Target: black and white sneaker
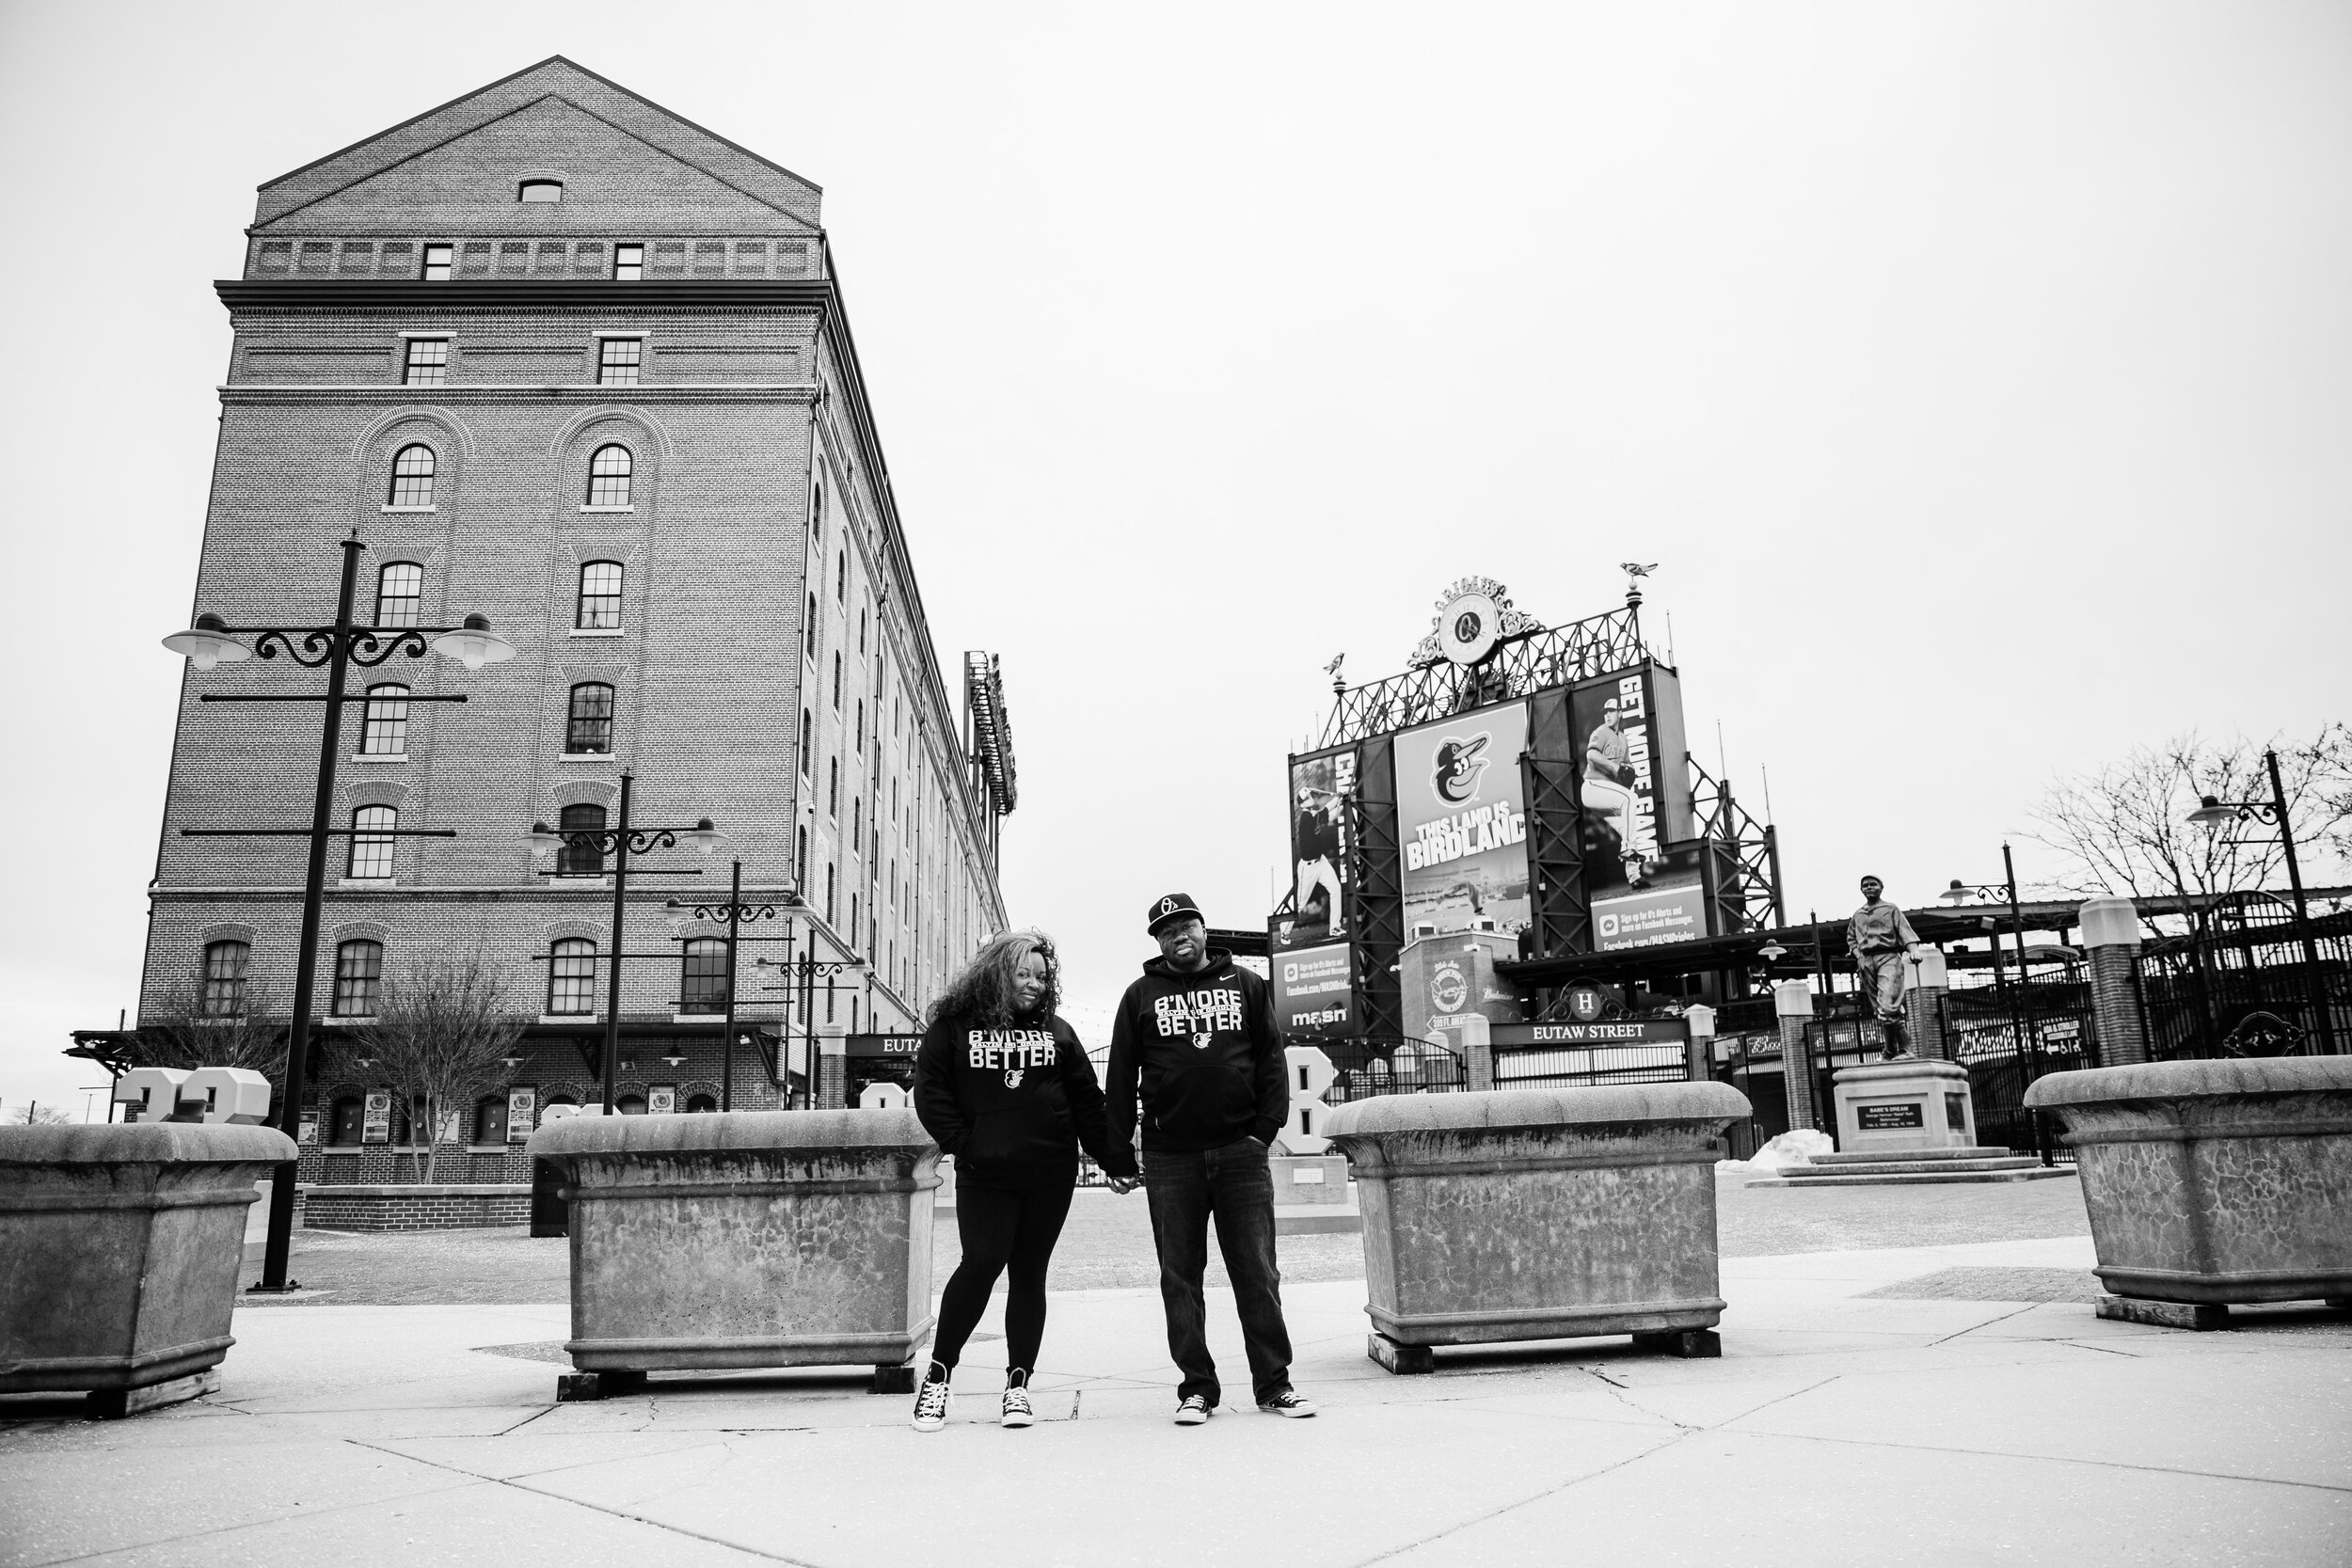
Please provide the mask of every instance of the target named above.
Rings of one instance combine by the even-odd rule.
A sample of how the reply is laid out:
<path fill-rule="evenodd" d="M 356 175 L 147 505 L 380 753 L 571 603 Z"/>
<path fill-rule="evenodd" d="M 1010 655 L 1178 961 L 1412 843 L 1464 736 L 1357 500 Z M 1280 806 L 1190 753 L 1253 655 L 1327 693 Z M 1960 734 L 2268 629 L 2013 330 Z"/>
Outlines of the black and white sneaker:
<path fill-rule="evenodd" d="M 936 1432 L 946 1425 L 949 1396 L 949 1370 L 933 1361 L 918 1391 L 911 1422 L 916 1432 Z"/>
<path fill-rule="evenodd" d="M 1180 1402 L 1174 1419 L 1176 1424 L 1189 1426 L 1203 1424 L 1209 1420 L 1212 1409 L 1204 1396 L 1195 1394 L 1184 1396 Z"/>
<path fill-rule="evenodd" d="M 1024 1428 L 1034 1424 L 1034 1415 L 1026 1391 L 1027 1372 L 1019 1369 L 1009 1370 L 1007 1386 L 1002 1397 L 1000 1425 L 1006 1428 Z"/>
<path fill-rule="evenodd" d="M 1285 1388 L 1270 1398 L 1259 1402 L 1260 1411 L 1292 1418 L 1312 1418 L 1318 1414 L 1317 1406 L 1311 1402 L 1300 1396 L 1291 1389 Z"/>

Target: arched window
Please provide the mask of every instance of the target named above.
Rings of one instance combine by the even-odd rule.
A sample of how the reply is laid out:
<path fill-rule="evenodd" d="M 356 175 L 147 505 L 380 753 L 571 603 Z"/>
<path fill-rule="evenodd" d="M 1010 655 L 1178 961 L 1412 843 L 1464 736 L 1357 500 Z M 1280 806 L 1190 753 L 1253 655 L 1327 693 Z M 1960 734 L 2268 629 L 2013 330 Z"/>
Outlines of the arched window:
<path fill-rule="evenodd" d="M 395 808 L 384 805 L 362 806 L 353 812 L 346 876 L 353 879 L 388 879 L 394 875 L 394 849 L 398 813 Z"/>
<path fill-rule="evenodd" d="M 837 864 L 829 864 L 827 869 L 825 908 L 827 923 L 834 923 L 837 917 L 836 888 Z"/>
<path fill-rule="evenodd" d="M 829 777 L 827 805 L 827 816 L 836 817 L 839 791 L 839 756 L 829 759 Z"/>
<path fill-rule="evenodd" d="M 803 825 L 797 829 L 795 885 L 796 890 L 804 890 L 808 884 L 809 847 L 809 830 Z"/>
<path fill-rule="evenodd" d="M 627 447 L 615 443 L 600 447 L 591 455 L 587 505 L 594 507 L 625 507 L 630 505 L 632 466 L 631 453 Z"/>
<path fill-rule="evenodd" d="M 680 1012 L 719 1014 L 724 1011 L 727 992 L 726 941 L 719 938 L 699 938 L 688 941 L 683 945 Z"/>
<path fill-rule="evenodd" d="M 600 876 L 605 868 L 605 851 L 596 840 L 575 842 L 567 836 L 558 857 L 557 875 Z M 596 802 L 564 806 L 559 816 L 559 832 L 566 835 L 577 833 L 600 833 L 605 830 L 607 819 L 606 808 Z"/>
<path fill-rule="evenodd" d="M 833 659 L 832 704 L 836 713 L 840 712 L 842 704 L 843 660 L 840 651 L 835 649 Z"/>
<path fill-rule="evenodd" d="M 807 595 L 807 612 L 804 624 L 805 657 L 812 662 L 817 658 L 817 642 L 818 624 L 818 606 L 817 594 L 812 589 Z"/>
<path fill-rule="evenodd" d="M 846 589 L 847 568 L 846 546 L 838 552 L 837 562 L 836 597 L 838 602 L 846 603 Z"/>
<path fill-rule="evenodd" d="M 571 688 L 567 718 L 567 728 L 564 751 L 568 754 L 606 753 L 612 751 L 614 689 L 603 683 L 583 683 Z"/>
<path fill-rule="evenodd" d="M 685 1106 L 685 1113 L 690 1114 L 700 1114 L 716 1113 L 719 1108 L 718 1101 L 713 1097 L 706 1094 L 698 1094 L 688 1097 Z"/>
<path fill-rule="evenodd" d="M 342 942 L 338 947 L 331 1013 L 340 1017 L 373 1017 L 376 1013 L 380 998 L 383 960 L 383 944 L 372 940 L 357 939 Z"/>
<path fill-rule="evenodd" d="M 476 1145 L 503 1145 L 507 1140 L 508 1119 L 508 1101 L 502 1094 L 481 1098 L 474 1109 L 470 1142 Z"/>
<path fill-rule="evenodd" d="M 371 756 L 405 756 L 410 689 L 400 683 L 384 683 L 368 687 L 360 754 Z"/>
<path fill-rule="evenodd" d="M 614 1102 L 614 1110 L 622 1116 L 643 1116 L 647 1114 L 647 1103 L 644 1096 L 632 1094 L 619 1097 Z"/>
<path fill-rule="evenodd" d="M 420 624 L 423 572 L 420 563 L 393 561 L 384 565 L 379 574 L 379 586 L 373 625 L 379 627 L 410 627 Z"/>
<path fill-rule="evenodd" d="M 623 564 L 617 562 L 596 561 L 583 563 L 580 572 L 576 626 L 580 629 L 615 629 L 622 626 Z"/>
<path fill-rule="evenodd" d="M 568 939 L 556 942 L 550 949 L 548 1011 L 551 1017 L 582 1017 L 594 1015 L 596 944 L 592 939 Z"/>
<path fill-rule="evenodd" d="M 854 749 L 862 752 L 865 747 L 866 728 L 866 708 L 862 698 L 855 703 L 855 736 Z"/>
<path fill-rule="evenodd" d="M 562 182 L 549 179 L 534 179 L 520 182 L 518 185 L 518 200 L 524 203 L 556 203 L 561 201 L 564 188 Z"/>
<path fill-rule="evenodd" d="M 826 503 L 825 479 L 820 466 L 813 471 L 810 516 L 812 537 L 821 543 L 825 520 Z"/>
<path fill-rule="evenodd" d="M 805 707 L 802 715 L 800 744 L 799 771 L 803 778 L 812 777 L 813 715 Z"/>
<path fill-rule="evenodd" d="M 245 1012 L 250 945 L 243 941 L 226 940 L 211 942 L 204 947 L 199 1011 L 205 1017 L 237 1017 Z"/>
<path fill-rule="evenodd" d="M 402 447 L 394 456 L 387 503 L 396 507 L 426 507 L 432 505 L 436 465 L 435 451 L 425 444 L 417 443 Z"/>
<path fill-rule="evenodd" d="M 356 1096 L 344 1096 L 333 1101 L 326 1142 L 333 1146 L 352 1146 L 362 1143 L 364 1132 L 364 1109 L 362 1098 Z"/>

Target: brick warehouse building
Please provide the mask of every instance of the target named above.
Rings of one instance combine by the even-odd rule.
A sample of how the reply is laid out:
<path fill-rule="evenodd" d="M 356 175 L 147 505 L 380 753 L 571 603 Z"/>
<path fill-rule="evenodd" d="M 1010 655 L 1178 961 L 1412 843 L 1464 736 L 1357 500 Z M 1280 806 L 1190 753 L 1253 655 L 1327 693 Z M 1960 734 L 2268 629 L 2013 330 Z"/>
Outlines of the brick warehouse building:
<path fill-rule="evenodd" d="M 751 962 L 780 943 L 743 946 L 734 1105 L 794 1102 L 840 1103 L 843 1034 L 908 1028 L 949 970 L 1007 920 L 996 880 L 997 820 L 1014 797 L 994 662 L 968 655 L 961 717 L 932 648 L 811 183 L 558 56 L 262 185 L 242 277 L 217 285 L 234 331 L 195 606 L 239 626 L 330 623 L 342 537 L 363 539 L 357 618 L 433 626 L 483 612 L 517 656 L 472 673 L 435 657 L 352 673 L 370 699 L 346 710 L 329 873 L 319 952 L 316 1125 L 304 1139 L 305 1177 L 330 1184 L 397 1180 L 403 1113 L 332 1045 L 412 956 L 482 949 L 503 968 L 532 1016 L 511 1085 L 444 1142 L 439 1180 L 522 1180 L 521 1137 L 547 1105 L 596 1101 L 612 892 L 601 860 L 532 848 L 530 826 L 608 827 L 628 768 L 636 826 L 716 821 L 725 839 L 708 863 L 682 848 L 632 863 L 626 953 L 622 991 L 622 1108 L 710 1109 L 720 1094 L 721 924 L 678 920 L 666 900 L 724 897 L 729 860 L 741 859 L 746 899 L 800 892 L 805 906 L 744 936 L 795 935 L 795 952 L 866 961 L 798 1009 Z M 317 704 L 201 704 L 204 692 L 320 691 L 318 673 L 254 659 L 185 677 L 153 893 L 140 1014 L 288 1005 L 299 927 L 304 840 L 183 837 L 180 830 L 307 823 L 321 714 Z M 88 1032 L 76 1050 L 135 1055 L 135 1043 Z M 363 836 L 390 830 L 454 830 L 454 838 Z M 656 877 L 658 866 L 701 866 L 700 878 Z M 463 706 L 403 700 L 463 692 Z"/>

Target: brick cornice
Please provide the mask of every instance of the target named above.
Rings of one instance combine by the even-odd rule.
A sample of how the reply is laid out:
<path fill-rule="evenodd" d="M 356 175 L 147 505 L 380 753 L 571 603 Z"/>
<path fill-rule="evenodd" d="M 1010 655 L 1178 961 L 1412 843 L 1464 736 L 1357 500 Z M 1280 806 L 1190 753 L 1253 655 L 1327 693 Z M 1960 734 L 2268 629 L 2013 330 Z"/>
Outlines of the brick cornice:
<path fill-rule="evenodd" d="M 674 386 L 642 385 L 621 388 L 595 385 L 519 384 L 450 385 L 426 388 L 380 385 L 224 385 L 217 389 L 224 404 L 300 404 L 358 403 L 419 406 L 515 404 L 661 404 L 764 402 L 781 404 L 814 404 L 819 388 L 809 384 L 701 384 Z"/>
<path fill-rule="evenodd" d="M 822 313 L 838 307 L 838 295 L 831 279 L 697 279 L 621 281 L 600 278 L 525 278 L 439 281 L 289 277 L 215 280 L 216 293 L 231 311 L 397 311 L 589 309 L 610 313 L 618 310 L 803 310 Z"/>

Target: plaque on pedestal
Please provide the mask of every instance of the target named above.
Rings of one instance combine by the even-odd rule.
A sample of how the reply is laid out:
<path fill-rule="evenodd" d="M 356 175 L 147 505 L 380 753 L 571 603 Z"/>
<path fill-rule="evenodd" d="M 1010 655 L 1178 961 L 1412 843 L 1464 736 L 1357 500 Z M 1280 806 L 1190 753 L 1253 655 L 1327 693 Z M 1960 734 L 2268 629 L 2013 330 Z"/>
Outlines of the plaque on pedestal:
<path fill-rule="evenodd" d="M 1959 1063 L 1929 1058 L 1902 1058 L 1839 1069 L 1834 1078 L 1839 1148 L 1845 1153 L 1974 1147 L 1976 1139 L 1967 1072 Z"/>

